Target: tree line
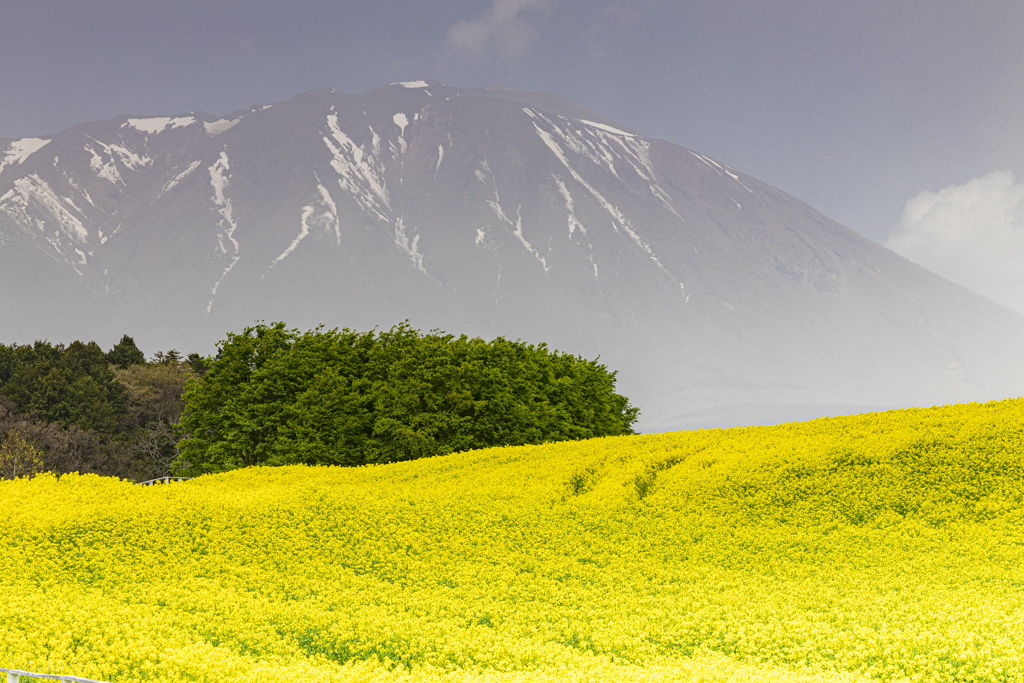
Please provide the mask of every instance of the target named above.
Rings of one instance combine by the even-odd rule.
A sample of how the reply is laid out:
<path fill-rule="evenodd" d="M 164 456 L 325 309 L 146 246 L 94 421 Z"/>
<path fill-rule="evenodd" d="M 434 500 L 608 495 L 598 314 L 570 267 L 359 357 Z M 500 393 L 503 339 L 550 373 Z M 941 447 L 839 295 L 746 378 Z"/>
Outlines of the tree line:
<path fill-rule="evenodd" d="M 40 341 L 24 345 L 0 345 L 0 477 L 9 478 L 34 471 L 78 472 L 120 477 L 140 481 L 170 474 L 170 465 L 178 455 L 173 427 L 185 405 L 181 399 L 186 377 L 203 371 L 205 361 L 196 353 L 185 359 L 176 351 L 159 352 L 149 361 L 127 334 L 106 353 L 94 342 L 75 341 L 67 345 Z"/>
<path fill-rule="evenodd" d="M 394 462 L 490 446 L 530 444 L 631 433 L 639 411 L 615 391 L 615 374 L 596 361 L 500 337 L 491 341 L 436 332 L 422 333 L 403 323 L 387 331 L 288 330 L 284 323 L 260 324 L 227 335 L 211 358 L 161 351 L 148 360 L 128 335 L 106 353 L 94 342 L 0 346 L 0 476 L 12 477 L 29 471 L 92 472 L 140 481 L 173 474 L 194 475 L 256 465 L 305 464 L 355 465 Z"/>

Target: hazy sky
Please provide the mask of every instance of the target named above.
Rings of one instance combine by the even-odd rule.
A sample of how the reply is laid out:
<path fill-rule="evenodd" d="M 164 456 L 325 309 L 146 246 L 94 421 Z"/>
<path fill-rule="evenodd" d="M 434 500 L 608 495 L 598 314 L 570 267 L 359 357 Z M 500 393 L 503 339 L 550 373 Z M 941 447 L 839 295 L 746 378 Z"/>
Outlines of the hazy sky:
<path fill-rule="evenodd" d="M 983 275 L 990 258 L 1024 263 L 1024 0 L 446 0 L 290 0 L 4 0 L 0 6 L 0 137 L 38 136 L 61 131 L 77 123 L 125 114 L 175 114 L 198 110 L 220 114 L 327 86 L 356 94 L 396 80 L 432 78 L 457 87 L 501 84 L 519 90 L 557 92 L 642 132 L 700 151 L 787 191 L 839 221 L 934 268 L 968 251 L 966 271 Z M 1002 275 L 984 286 L 1021 293 L 1015 302 L 1024 310 L 1024 287 L 1015 267 L 998 266 Z M 986 201 L 999 206 L 993 219 Z"/>

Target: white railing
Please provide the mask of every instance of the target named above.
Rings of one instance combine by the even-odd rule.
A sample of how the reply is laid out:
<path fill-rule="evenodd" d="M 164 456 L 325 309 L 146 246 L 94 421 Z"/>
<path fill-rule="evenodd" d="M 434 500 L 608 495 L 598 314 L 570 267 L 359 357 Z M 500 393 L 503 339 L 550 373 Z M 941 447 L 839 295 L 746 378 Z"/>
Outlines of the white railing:
<path fill-rule="evenodd" d="M 58 675 L 37 673 L 14 669 L 0 668 L 0 672 L 5 672 L 7 675 L 7 683 L 19 683 L 19 677 L 24 676 L 32 678 L 51 679 L 59 680 L 63 683 L 67 681 L 78 683 L 106 683 L 108 682 L 68 675 Z"/>
<path fill-rule="evenodd" d="M 184 481 L 190 479 L 190 477 L 176 477 L 166 476 L 158 478 L 141 482 L 138 482 L 134 485 L 153 485 L 157 483 L 164 483 L 166 484 L 172 481 Z"/>

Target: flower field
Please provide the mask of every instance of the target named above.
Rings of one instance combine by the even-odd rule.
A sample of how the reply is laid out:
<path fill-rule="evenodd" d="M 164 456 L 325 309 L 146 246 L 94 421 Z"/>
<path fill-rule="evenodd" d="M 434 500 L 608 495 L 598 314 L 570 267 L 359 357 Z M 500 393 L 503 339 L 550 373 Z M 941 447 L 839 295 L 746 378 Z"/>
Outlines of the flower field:
<path fill-rule="evenodd" d="M 380 466 L 355 468 L 255 467 L 163 486 L 139 487 L 115 479 L 72 475 L 0 482 L 0 666 L 117 681 L 362 681 L 397 682 L 658 681 L 1024 681 L 1024 399 L 840 417 L 778 426 L 631 436 L 477 451 Z"/>

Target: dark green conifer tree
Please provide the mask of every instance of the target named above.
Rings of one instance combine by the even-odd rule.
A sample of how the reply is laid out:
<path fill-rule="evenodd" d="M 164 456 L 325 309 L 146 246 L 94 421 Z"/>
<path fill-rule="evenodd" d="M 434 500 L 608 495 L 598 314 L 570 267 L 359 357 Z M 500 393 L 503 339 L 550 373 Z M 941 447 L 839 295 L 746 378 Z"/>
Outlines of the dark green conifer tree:
<path fill-rule="evenodd" d="M 138 349 L 132 337 L 124 335 L 118 343 L 107 352 L 106 357 L 107 361 L 123 369 L 127 368 L 133 365 L 145 363 L 145 357 L 142 351 Z"/>

